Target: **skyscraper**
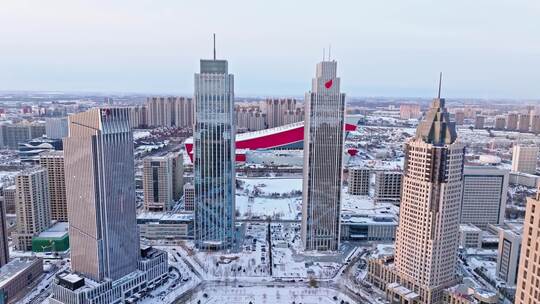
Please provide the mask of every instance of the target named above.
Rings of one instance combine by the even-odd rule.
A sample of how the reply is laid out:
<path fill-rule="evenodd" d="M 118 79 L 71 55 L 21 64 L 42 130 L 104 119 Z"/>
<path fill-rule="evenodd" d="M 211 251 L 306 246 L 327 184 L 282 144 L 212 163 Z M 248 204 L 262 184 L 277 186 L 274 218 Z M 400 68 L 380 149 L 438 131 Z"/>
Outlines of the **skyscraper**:
<path fill-rule="evenodd" d="M 337 76 L 337 61 L 323 61 L 317 64 L 315 77 L 312 81 L 312 90 L 306 94 L 305 102 L 304 151 L 303 193 L 302 214 L 302 242 L 305 250 L 313 250 L 334 251 L 338 249 L 340 236 L 340 221 L 342 177 L 342 157 L 343 151 L 345 94 L 340 92 L 340 80 Z"/>
<path fill-rule="evenodd" d="M 456 268 L 459 239 L 459 229 L 464 153 L 464 146 L 458 141 L 454 122 L 450 122 L 450 116 L 445 106 L 445 100 L 441 98 L 439 92 L 439 97 L 434 100 L 424 119 L 417 129 L 416 136 L 405 144 L 405 163 L 400 208 L 400 218 L 396 236 L 395 253 L 395 261 L 391 266 L 386 265 L 379 268 L 373 266 L 377 261 L 371 262 L 369 275 L 372 282 L 378 282 L 378 286 L 386 289 L 389 296 L 408 300 L 408 303 L 439 303 L 444 289 L 456 283 Z M 380 268 L 380 272 L 373 271 Z"/>
<path fill-rule="evenodd" d="M 16 232 L 14 235 L 14 245 L 19 250 L 27 251 L 32 249 L 32 238 L 50 227 L 51 221 L 47 170 L 39 167 L 35 167 L 21 172 L 16 177 L 16 204 L 17 226 Z"/>
<path fill-rule="evenodd" d="M 95 108 L 69 117 L 69 135 L 65 140 L 65 168 L 72 270 L 99 281 L 106 278 L 116 280 L 136 270 L 139 256 L 139 242 L 136 219 L 133 142 L 133 138 L 128 119 L 129 108 Z"/>
<path fill-rule="evenodd" d="M 519 266 L 517 280 L 517 288 L 515 298 L 515 304 L 522 304 L 537 303 L 540 295 L 540 289 L 538 285 L 540 281 L 540 275 L 538 272 L 540 268 L 540 259 L 538 259 L 540 252 L 539 246 L 540 240 L 537 235 L 540 235 L 540 187 L 539 187 L 535 198 L 528 198 L 527 202 L 521 246 L 521 251 L 519 259 Z"/>
<path fill-rule="evenodd" d="M 235 202 L 235 149 L 234 76 L 228 73 L 228 62 L 224 60 L 216 60 L 214 51 L 214 60 L 200 60 L 200 73 L 195 73 L 195 90 L 194 94 L 195 106 L 194 155 L 195 216 L 195 241 L 198 248 L 215 249 L 230 247 L 234 240 Z"/>
<path fill-rule="evenodd" d="M 39 154 L 39 162 L 41 166 L 47 169 L 49 190 L 49 195 L 51 218 L 53 220 L 64 222 L 68 222 L 66 194 L 64 164 L 64 155 L 63 151 L 50 151 Z"/>
<path fill-rule="evenodd" d="M 352 195 L 369 195 L 370 174 L 371 170 L 366 168 L 355 167 L 357 168 L 349 168 L 348 173 L 348 193 Z"/>

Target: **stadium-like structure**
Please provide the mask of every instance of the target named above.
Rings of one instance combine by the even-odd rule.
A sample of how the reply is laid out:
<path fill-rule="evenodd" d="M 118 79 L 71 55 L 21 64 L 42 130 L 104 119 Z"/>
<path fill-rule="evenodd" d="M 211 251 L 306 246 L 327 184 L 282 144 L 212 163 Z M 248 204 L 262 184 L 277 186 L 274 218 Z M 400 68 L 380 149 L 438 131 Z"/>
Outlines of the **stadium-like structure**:
<path fill-rule="evenodd" d="M 281 126 L 252 132 L 242 133 L 236 135 L 236 161 L 241 162 L 246 161 L 246 150 L 269 149 L 303 149 L 304 133 L 304 121 L 294 123 Z M 193 160 L 193 136 L 185 140 L 185 148 L 191 160 Z M 352 124 L 345 124 L 345 131 L 347 132 L 356 130 L 356 126 Z M 357 151 L 348 151 L 352 155 Z"/>

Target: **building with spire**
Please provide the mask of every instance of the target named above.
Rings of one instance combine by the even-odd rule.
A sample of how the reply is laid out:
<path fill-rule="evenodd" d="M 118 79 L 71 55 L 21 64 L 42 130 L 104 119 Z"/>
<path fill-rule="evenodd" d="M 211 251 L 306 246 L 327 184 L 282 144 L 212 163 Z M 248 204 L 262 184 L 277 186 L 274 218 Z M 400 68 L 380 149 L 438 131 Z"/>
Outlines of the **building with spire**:
<path fill-rule="evenodd" d="M 216 249 L 229 248 L 234 241 L 235 229 L 235 146 L 234 76 L 228 73 L 228 62 L 224 60 L 217 60 L 215 53 L 215 35 L 214 38 L 214 59 L 200 61 L 200 73 L 195 73 L 195 90 L 194 94 L 195 106 L 194 150 L 195 224 L 195 242 L 198 248 L 209 249 Z"/>
<path fill-rule="evenodd" d="M 387 297 L 394 303 L 428 304 L 441 302 L 444 290 L 456 284 L 457 280 L 456 268 L 459 238 L 460 208 L 461 201 L 464 153 L 464 145 L 458 141 L 454 122 L 450 121 L 450 115 L 445 106 L 445 100 L 440 97 L 440 84 L 439 87 L 439 96 L 434 100 L 423 121 L 419 124 L 415 136 L 405 144 L 405 161 L 400 208 L 400 217 L 396 237 L 394 256 L 369 260 L 368 279 L 387 293 Z"/>
<path fill-rule="evenodd" d="M 340 233 L 340 218 L 342 190 L 342 161 L 344 134 L 344 118 L 345 94 L 340 92 L 340 80 L 337 76 L 337 61 L 323 61 L 317 64 L 315 77 L 312 81 L 312 90 L 306 94 L 305 102 L 304 147 L 303 195 L 302 212 L 302 227 L 301 232 L 303 244 L 305 250 L 335 251 L 339 249 Z"/>

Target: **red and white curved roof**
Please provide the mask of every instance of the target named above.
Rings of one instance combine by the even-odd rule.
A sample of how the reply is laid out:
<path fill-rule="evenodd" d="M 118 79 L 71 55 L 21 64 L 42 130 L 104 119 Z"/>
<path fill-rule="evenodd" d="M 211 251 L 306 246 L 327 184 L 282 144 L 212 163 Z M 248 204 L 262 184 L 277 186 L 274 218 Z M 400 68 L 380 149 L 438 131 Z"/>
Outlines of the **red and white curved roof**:
<path fill-rule="evenodd" d="M 245 161 L 245 150 L 270 149 L 275 149 L 291 147 L 302 144 L 304 139 L 304 121 L 294 123 L 281 126 L 252 132 L 242 133 L 236 135 L 236 161 Z M 193 137 L 191 137 L 186 139 L 184 143 L 185 148 L 189 155 L 191 160 L 193 159 Z M 356 130 L 356 126 L 351 124 L 345 124 L 345 131 L 352 131 Z"/>

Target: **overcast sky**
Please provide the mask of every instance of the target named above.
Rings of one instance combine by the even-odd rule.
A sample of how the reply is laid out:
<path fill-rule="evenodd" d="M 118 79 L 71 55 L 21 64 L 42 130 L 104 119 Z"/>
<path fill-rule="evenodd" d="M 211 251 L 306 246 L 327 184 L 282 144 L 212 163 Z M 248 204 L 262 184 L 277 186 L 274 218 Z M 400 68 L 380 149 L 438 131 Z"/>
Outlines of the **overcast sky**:
<path fill-rule="evenodd" d="M 302 95 L 309 89 L 316 63 L 322 59 L 322 49 L 332 43 L 332 58 L 338 60 L 338 72 L 342 80 L 342 90 L 350 96 L 407 96 L 432 97 L 435 93 L 439 70 L 444 72 L 443 93 L 446 97 L 515 98 L 540 98 L 540 0 L 454 0 L 450 1 L 418 0 L 353 0 L 349 1 L 329 0 L 214 1 L 194 0 L 113 0 L 109 1 L 81 0 L 0 0 L 0 90 L 35 90 L 100 91 L 191 94 L 193 90 L 193 73 L 197 71 L 199 58 L 210 58 L 212 53 L 211 34 L 216 31 L 218 58 L 229 59 L 229 69 L 235 76 L 236 96 Z"/>

